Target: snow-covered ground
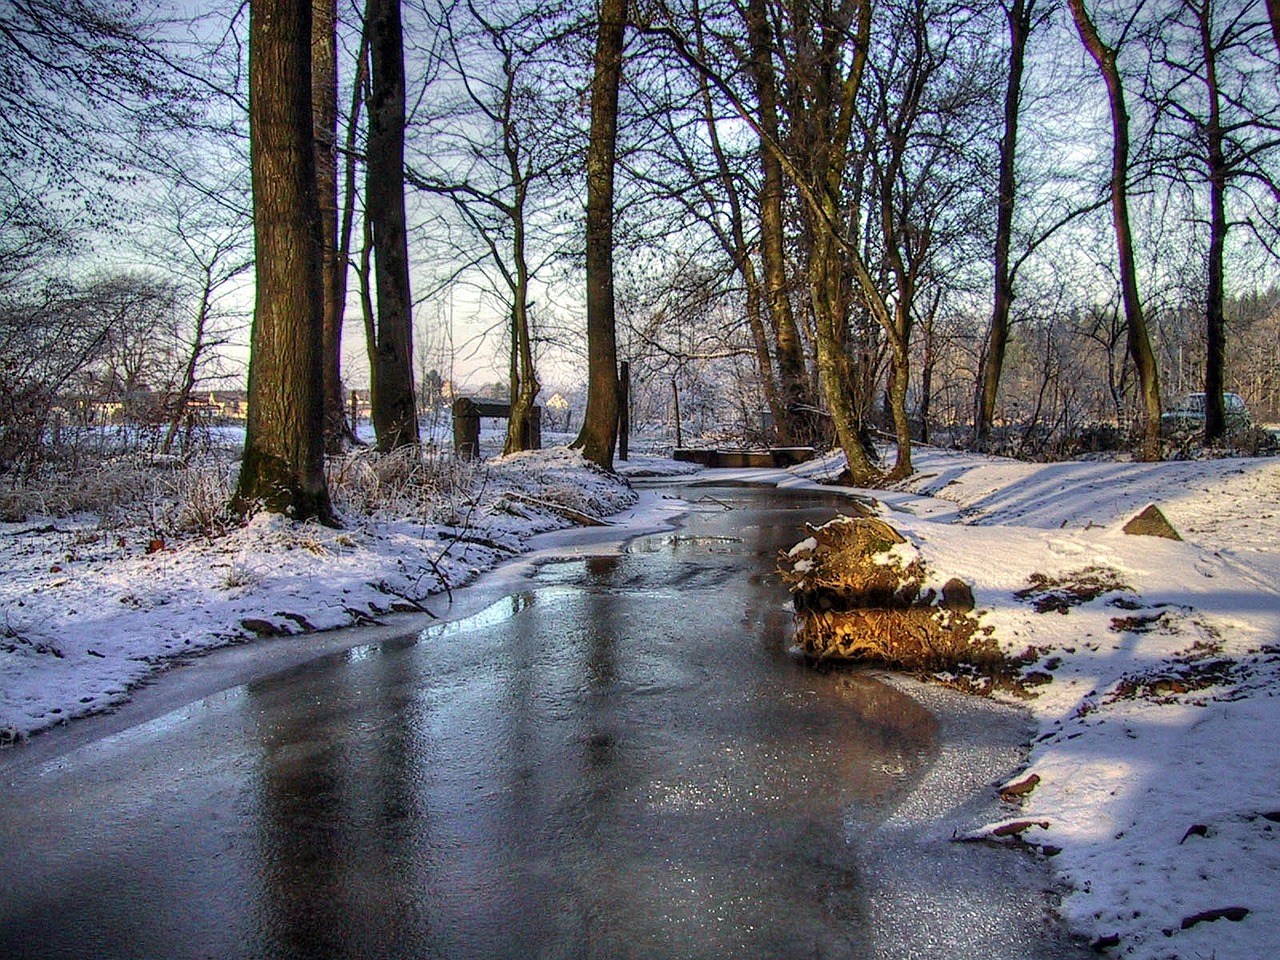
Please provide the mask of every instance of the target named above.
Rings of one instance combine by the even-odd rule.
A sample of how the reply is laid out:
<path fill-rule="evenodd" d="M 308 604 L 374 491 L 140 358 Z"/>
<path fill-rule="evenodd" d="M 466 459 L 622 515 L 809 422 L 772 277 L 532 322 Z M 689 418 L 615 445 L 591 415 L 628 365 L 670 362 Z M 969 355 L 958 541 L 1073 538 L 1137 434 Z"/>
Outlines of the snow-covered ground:
<path fill-rule="evenodd" d="M 914 457 L 917 473 L 894 490 L 878 492 L 885 518 L 908 536 L 939 582 L 958 575 L 973 584 L 983 619 L 1010 655 L 1033 648 L 1036 661 L 1027 671 L 1044 679 L 1026 703 L 1039 725 L 1024 778 L 1039 778 L 1028 795 L 1007 802 L 1007 817 L 979 831 L 979 836 L 1032 845 L 1048 856 L 1070 891 L 1063 906 L 1070 924 L 1113 957 L 1245 960 L 1274 956 L 1280 947 L 1280 671 L 1280 459 L 1195 460 L 1154 464 L 1094 461 L 1034 464 L 925 449 Z M 1154 502 L 1183 540 L 1122 533 L 1127 521 Z M 1100 593 L 1088 601 L 1064 592 L 1072 583 Z"/>
<path fill-rule="evenodd" d="M 1025 703 L 1040 726 L 1024 776 L 1040 779 L 978 836 L 1030 845 L 1051 860 L 1070 891 L 1063 905 L 1070 923 L 1113 957 L 1241 960 L 1271 956 L 1280 940 L 1280 778 L 1274 757 L 1280 736 L 1280 461 L 1272 458 L 1142 464 L 1100 461 L 1030 464 L 927 449 L 916 451 L 917 474 L 893 490 L 875 492 L 887 519 L 907 535 L 940 582 L 957 575 L 971 582 L 984 621 L 1011 655 L 1031 649 L 1042 682 Z M 617 520 L 619 537 L 670 516 L 671 503 L 591 471 L 572 453 L 552 451 L 489 462 L 480 482 L 429 521 L 348 514 L 346 530 L 300 527 L 266 516 L 223 536 L 153 543 L 147 528 L 104 527 L 95 517 L 37 518 L 0 527 L 0 730 L 13 739 L 117 703 L 176 657 L 269 632 L 344 626 L 416 604 L 521 552 L 535 533 L 573 525 L 539 500 Z M 713 471 L 715 477 L 801 486 L 835 465 L 819 462 L 793 471 Z M 1124 534 L 1120 527 L 1149 503 L 1157 503 L 1183 540 Z M 1071 585 L 1099 590 L 1091 600 L 1069 595 Z M 635 463 L 635 472 L 656 472 L 657 463 Z"/>
<path fill-rule="evenodd" d="M 904 489 L 944 499 L 948 506 L 929 521 L 927 507 L 908 525 L 938 568 L 972 578 L 998 638 L 1014 653 L 1029 645 L 1042 652 L 1038 668 L 1054 678 L 1028 703 L 1041 726 L 1027 773 L 1041 779 L 1022 807 L 1008 818 L 1036 823 L 1022 837 L 1057 853 L 1054 866 L 1075 892 L 1065 901 L 1069 920 L 1120 955 L 1147 958 L 1259 958 L 1272 955 L 1280 942 L 1280 771 L 1275 759 L 1280 737 L 1280 465 L 1277 459 L 1172 462 L 1154 465 L 1090 462 L 1037 465 L 930 454 Z M 1033 573 L 1069 580 L 1091 567 L 1108 590 L 1089 602 L 1037 614 L 1033 596 L 1018 599 Z M 1157 505 L 1183 540 L 1122 533 L 1125 523 L 1150 502 Z M 951 508 L 960 525 L 937 526 Z"/>
<path fill-rule="evenodd" d="M 362 494 L 344 507 L 345 529 L 291 523 L 266 513 L 220 536 L 175 535 L 163 521 L 133 525 L 87 513 L 0 524 L 0 743 L 23 738 L 73 718 L 106 710 L 128 698 L 130 690 L 193 653 L 262 636 L 299 633 L 373 622 L 388 612 L 421 610 L 429 597 L 437 609 L 445 606 L 444 594 L 525 551 L 532 536 L 578 526 L 565 512 L 613 518 L 621 537 L 672 509 L 655 494 L 639 495 L 623 481 L 588 468 L 578 453 L 559 448 L 484 462 L 448 484 L 407 485 L 395 496 L 382 490 L 398 479 L 393 469 L 353 484 Z M 340 469 L 350 472 L 376 470 L 359 457 Z M 405 490 L 433 498 L 430 503 L 404 503 Z M 637 457 L 631 469 L 643 469 L 646 461 Z"/>

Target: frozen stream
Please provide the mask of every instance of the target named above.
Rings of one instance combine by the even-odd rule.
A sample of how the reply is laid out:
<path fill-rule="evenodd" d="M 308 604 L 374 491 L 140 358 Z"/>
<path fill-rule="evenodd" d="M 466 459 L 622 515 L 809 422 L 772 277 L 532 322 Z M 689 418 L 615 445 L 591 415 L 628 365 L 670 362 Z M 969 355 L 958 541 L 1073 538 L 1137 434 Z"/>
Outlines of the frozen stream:
<path fill-rule="evenodd" d="M 687 488 L 694 506 L 679 531 L 636 540 L 619 556 L 545 563 L 524 589 L 471 617 L 408 637 L 356 646 L 210 694 L 146 721 L 57 751 L 0 757 L 0 957 L 561 958 L 1049 958 L 1085 956 L 1050 923 L 1045 865 L 1024 854 L 949 841 L 952 833 L 996 817 L 991 786 L 1016 770 L 1026 729 L 1018 713 L 920 686 L 813 666 L 791 654 L 785 592 L 772 573 L 777 552 L 802 537 L 801 522 L 828 520 L 840 502 L 834 497 L 738 488 Z"/>

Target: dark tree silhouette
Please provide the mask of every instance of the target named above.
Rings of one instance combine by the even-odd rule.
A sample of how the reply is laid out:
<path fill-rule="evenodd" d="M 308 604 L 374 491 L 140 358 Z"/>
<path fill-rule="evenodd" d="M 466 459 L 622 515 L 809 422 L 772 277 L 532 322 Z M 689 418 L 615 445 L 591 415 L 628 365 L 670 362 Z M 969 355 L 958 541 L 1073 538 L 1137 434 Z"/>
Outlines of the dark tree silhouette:
<path fill-rule="evenodd" d="M 373 234 L 377 312 L 375 335 L 369 344 L 371 372 L 371 414 L 380 450 L 387 451 L 419 441 L 412 367 L 412 307 L 407 246 L 407 222 L 404 198 L 405 79 L 402 25 L 399 0 L 368 0 L 367 15 L 371 69 L 371 87 L 368 106 L 369 124 L 366 195 L 366 215 Z"/>

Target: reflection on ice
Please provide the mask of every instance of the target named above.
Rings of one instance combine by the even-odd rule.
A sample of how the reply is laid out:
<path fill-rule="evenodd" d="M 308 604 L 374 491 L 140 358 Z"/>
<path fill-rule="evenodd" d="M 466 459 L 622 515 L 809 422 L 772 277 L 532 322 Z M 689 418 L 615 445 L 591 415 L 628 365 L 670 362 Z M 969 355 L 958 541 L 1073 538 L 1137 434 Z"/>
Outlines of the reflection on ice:
<path fill-rule="evenodd" d="M 680 536 L 640 540 L 622 555 L 545 564 L 534 589 L 510 596 L 467 618 L 253 682 L 238 695 L 202 702 L 154 738 L 135 734 L 128 750 L 104 751 L 16 789 L 15 809 L 39 812 L 19 829 L 0 810 L 0 834 L 10 887 L 0 911 L 0 956 L 22 956 L 35 943 L 43 957 L 124 956 L 529 958 L 950 957 L 1039 958 L 1067 956 L 1042 926 L 1007 853 L 951 844 L 931 832 L 975 815 L 1016 754 L 1017 733 L 1004 735 L 1003 754 L 982 754 L 986 726 L 964 724 L 895 685 L 794 657 L 786 590 L 772 574 L 775 557 L 807 522 L 830 518 L 835 499 L 717 490 L 717 511 L 692 515 Z M 53 836 L 60 852 L 56 862 L 45 855 Z"/>

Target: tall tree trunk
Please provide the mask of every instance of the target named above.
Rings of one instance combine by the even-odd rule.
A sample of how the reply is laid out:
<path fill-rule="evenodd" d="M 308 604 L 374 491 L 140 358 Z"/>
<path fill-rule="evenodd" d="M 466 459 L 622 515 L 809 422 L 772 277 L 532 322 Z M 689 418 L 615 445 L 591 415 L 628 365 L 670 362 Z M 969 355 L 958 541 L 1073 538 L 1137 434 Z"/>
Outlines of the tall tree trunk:
<path fill-rule="evenodd" d="M 337 257 L 340 267 L 337 272 L 333 303 L 346 304 L 357 191 L 356 180 L 358 126 L 369 83 L 368 29 L 366 17 L 357 54 L 349 120 L 345 138 L 342 217 L 338 237 Z M 372 370 L 376 330 L 372 321 L 373 311 L 369 283 L 369 237 L 368 222 L 366 218 L 363 223 L 363 238 L 360 259 L 357 269 L 362 321 L 366 336 L 366 348 Z M 358 409 L 353 405 L 349 421 L 350 443 L 362 444 L 358 436 Z M 339 318 L 338 331 L 332 342 L 332 349 L 340 355 L 341 318 Z M 340 367 L 336 367 L 337 378 L 340 383 Z M 327 341 L 326 351 L 331 349 Z"/>
<path fill-rule="evenodd" d="M 915 266 L 908 262 L 909 253 L 904 252 L 896 206 L 898 181 L 902 171 L 910 129 L 927 76 L 921 31 L 915 31 L 911 41 L 916 45 L 913 65 L 903 83 L 904 100 L 897 118 L 884 118 L 889 129 L 887 162 L 878 165 L 880 230 L 886 264 L 895 286 L 895 295 L 888 334 L 891 368 L 888 384 L 889 405 L 893 419 L 897 444 L 897 458 L 889 479 L 902 479 L 912 474 L 910 417 L 907 402 L 910 379 L 910 346 L 916 285 Z M 922 237 L 915 255 L 922 256 L 927 243 Z"/>
<path fill-rule="evenodd" d="M 325 479 L 323 457 L 322 333 L 323 305 L 320 215 L 316 198 L 310 91 L 311 0 L 255 0 L 250 9 L 250 148 L 255 217 L 256 297 L 249 371 L 249 405 L 244 453 L 232 509 L 245 516 L 259 507 L 301 519 L 313 518 L 335 523 Z"/>
<path fill-rule="evenodd" d="M 920 381 L 921 397 L 918 414 L 921 426 L 920 437 L 922 443 L 929 443 L 931 435 L 930 425 L 932 412 L 932 384 L 937 355 L 936 330 L 936 318 L 942 295 L 940 290 L 933 297 L 923 325 L 924 339 Z"/>
<path fill-rule="evenodd" d="M 1197 10 L 1205 70 L 1205 82 L 1209 113 L 1205 129 L 1210 202 L 1210 234 L 1206 299 L 1206 341 L 1204 442 L 1208 444 L 1221 440 L 1227 430 L 1224 406 L 1226 331 L 1224 308 L 1225 290 L 1224 251 L 1228 225 L 1225 208 L 1225 192 L 1229 173 L 1224 146 L 1220 96 L 1217 78 L 1217 53 L 1212 34 L 1212 4 L 1206 0 Z"/>
<path fill-rule="evenodd" d="M 818 373 L 836 437 L 845 454 L 853 483 L 871 486 L 884 480 L 864 444 L 864 421 L 855 402 L 856 386 L 850 361 L 848 336 L 852 299 L 848 273 L 852 271 L 868 309 L 881 308 L 877 318 L 892 334 L 880 292 L 874 285 L 858 248 L 841 235 L 845 222 L 858 223 L 858 215 L 842 208 L 855 110 L 868 56 L 872 15 L 870 2 L 853 0 L 834 17 L 811 22 L 813 11 L 804 0 L 798 0 L 791 6 L 792 27 L 799 36 L 812 36 L 805 61 L 797 65 L 793 83 L 805 87 L 804 95 L 793 106 L 792 125 L 802 132 L 795 145 L 794 179 L 802 194 L 802 210 L 812 242 L 809 267 Z M 851 60 L 844 60 L 851 48 Z"/>
<path fill-rule="evenodd" d="M 1122 82 L 1117 63 L 1117 52 L 1102 41 L 1084 7 L 1084 0 L 1067 0 L 1085 47 L 1098 65 L 1107 86 L 1113 133 L 1111 188 L 1114 232 L 1116 236 L 1123 302 L 1128 326 L 1128 346 L 1138 377 L 1143 409 L 1142 458 L 1152 462 L 1160 458 L 1160 428 L 1161 404 L 1157 365 L 1144 318 L 1137 282 L 1137 268 L 1127 203 L 1127 184 L 1129 165 L 1129 139 L 1128 118 Z"/>
<path fill-rule="evenodd" d="M 529 292 L 529 273 L 525 244 L 524 208 L 527 185 L 523 178 L 517 181 L 512 255 L 515 270 L 512 287 L 512 391 L 504 455 L 532 448 L 532 417 L 535 399 L 541 387 L 536 372 L 532 346 L 530 318 L 528 314 Z M 513 167 L 518 175 L 519 167 L 513 163 Z"/>
<path fill-rule="evenodd" d="M 503 103 L 503 148 L 514 193 L 508 215 L 512 229 L 512 270 L 504 270 L 512 297 L 512 367 L 511 402 L 504 450 L 506 454 L 531 449 L 533 445 L 532 419 L 536 398 L 541 388 L 537 375 L 532 344 L 531 320 L 529 315 L 530 271 L 527 252 L 526 211 L 531 170 L 522 153 L 514 115 L 516 72 L 508 56 L 506 71 L 507 79 Z"/>
<path fill-rule="evenodd" d="M 1035 0 L 1014 0 L 1007 12 L 1011 45 L 1004 105 L 1004 134 L 1000 142 L 995 245 L 995 273 L 993 309 L 980 390 L 975 432 L 978 444 L 985 444 L 990 435 L 1008 337 L 1010 312 L 1013 299 L 1013 279 L 1010 264 L 1010 253 L 1016 192 L 1016 149 L 1026 42 L 1030 31 Z"/>
<path fill-rule="evenodd" d="M 779 160 L 767 141 L 779 143 L 779 129 L 776 81 L 772 60 L 773 43 L 765 0 L 748 0 L 747 16 L 751 74 L 756 92 L 761 142 L 760 155 L 762 179 L 759 193 L 761 257 L 764 277 L 764 299 L 773 334 L 785 417 L 778 423 L 779 443 L 814 443 L 817 431 L 813 415 L 814 403 L 810 393 L 802 340 L 790 301 L 786 267 L 783 171 Z"/>
<path fill-rule="evenodd" d="M 369 105 L 369 137 L 366 192 L 366 214 L 372 226 L 377 307 L 377 334 L 371 378 L 373 422 L 379 450 L 387 451 L 419 441 L 412 366 L 412 321 L 404 189 L 404 139 L 406 118 L 403 38 L 399 0 L 369 0 L 367 9 L 372 81 Z"/>
<path fill-rule="evenodd" d="M 1266 0 L 1266 4 L 1275 42 L 1277 47 L 1277 52 L 1280 53 L 1280 0 Z"/>
<path fill-rule="evenodd" d="M 573 446 L 582 449 L 584 457 L 611 471 L 618 429 L 619 393 L 614 305 L 613 259 L 613 196 L 618 104 L 628 0 L 601 0 L 591 99 L 590 138 L 587 159 L 586 259 L 588 365 L 588 398 L 582 426 Z"/>
<path fill-rule="evenodd" d="M 346 419 L 340 369 L 341 337 L 344 312 L 346 262 L 340 257 L 337 242 L 337 111 L 336 22 L 336 0 L 312 0 L 312 111 L 318 199 L 323 231 L 322 267 L 324 294 L 323 345 L 324 359 L 324 413 L 326 450 L 331 453 L 342 453 L 354 439 Z"/>
<path fill-rule="evenodd" d="M 908 395 L 910 379 L 910 349 L 911 321 L 909 304 L 901 301 L 894 307 L 896 334 L 890 338 L 891 371 L 888 385 L 891 411 L 894 423 L 897 453 L 894 466 L 887 479 L 893 480 L 907 478 L 913 471 L 911 452 L 912 443 L 908 405 Z"/>
<path fill-rule="evenodd" d="M 916 287 L 914 271 L 906 262 L 898 243 L 894 213 L 894 185 L 897 179 L 901 154 L 893 158 L 887 171 L 881 173 L 881 226 L 885 255 L 897 291 L 887 327 L 890 360 L 890 370 L 887 389 L 890 411 L 894 425 L 897 451 L 895 464 L 888 479 L 902 479 L 912 474 L 910 420 L 907 402 L 910 379 L 910 344 L 913 320 L 912 312 Z M 888 313 L 887 306 L 877 303 L 871 309 Z M 864 297 L 880 296 L 873 291 L 864 290 Z"/>
<path fill-rule="evenodd" d="M 814 306 L 816 359 L 821 386 L 829 408 L 836 439 L 845 454 L 852 483 L 861 486 L 874 486 L 884 479 L 869 457 L 863 439 L 864 423 L 854 399 L 854 381 L 848 349 L 847 334 L 850 300 L 841 248 L 832 231 L 828 230 L 815 236 L 809 266 L 811 297 Z M 838 214 L 834 198 L 828 195 L 826 215 L 833 220 Z"/>

